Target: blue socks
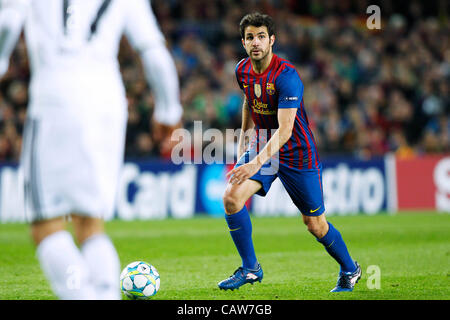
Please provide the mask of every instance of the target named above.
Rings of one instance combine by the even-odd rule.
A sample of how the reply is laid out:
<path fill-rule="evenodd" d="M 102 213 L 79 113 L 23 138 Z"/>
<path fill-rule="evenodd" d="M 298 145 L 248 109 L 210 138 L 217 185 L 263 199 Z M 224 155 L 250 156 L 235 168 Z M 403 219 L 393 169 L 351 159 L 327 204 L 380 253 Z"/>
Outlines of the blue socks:
<path fill-rule="evenodd" d="M 356 270 L 356 266 L 354 262 L 350 256 L 346 246 L 340 233 L 332 224 L 328 222 L 329 228 L 328 232 L 323 238 L 317 239 L 325 248 L 328 253 L 340 264 L 341 268 L 341 272 L 353 272 Z"/>
<path fill-rule="evenodd" d="M 244 268 L 253 269 L 257 269 L 258 264 L 255 253 L 252 240 L 252 226 L 249 214 L 245 205 L 239 212 L 230 215 L 226 214 L 225 216 L 231 236 L 238 251 L 241 257 Z"/>
<path fill-rule="evenodd" d="M 230 234 L 242 260 L 242 267 L 249 269 L 256 269 L 258 265 L 254 249 L 252 238 L 252 226 L 249 214 L 245 205 L 239 212 L 229 215 L 225 215 Z M 356 266 L 348 251 L 345 243 L 340 233 L 332 224 L 328 222 L 329 230 L 325 236 L 316 240 L 324 246 L 326 250 L 339 264 L 342 272 L 353 272 L 356 270 Z"/>

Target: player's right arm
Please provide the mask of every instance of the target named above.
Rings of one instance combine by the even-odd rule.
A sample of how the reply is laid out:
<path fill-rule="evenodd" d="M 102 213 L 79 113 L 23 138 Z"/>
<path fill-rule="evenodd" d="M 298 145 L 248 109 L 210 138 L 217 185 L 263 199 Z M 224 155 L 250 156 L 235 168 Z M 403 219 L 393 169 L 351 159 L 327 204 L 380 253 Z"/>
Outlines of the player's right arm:
<path fill-rule="evenodd" d="M 246 149 L 246 139 L 250 140 L 252 133 L 253 133 L 254 123 L 251 117 L 248 104 L 248 100 L 244 94 L 244 100 L 242 108 L 242 114 L 241 131 L 240 133 L 237 154 L 237 158 L 239 159 L 244 153 Z"/>
<path fill-rule="evenodd" d="M 6 72 L 9 65 L 9 59 L 20 35 L 25 18 L 29 1 L 27 0 L 0 0 L 0 79 Z"/>

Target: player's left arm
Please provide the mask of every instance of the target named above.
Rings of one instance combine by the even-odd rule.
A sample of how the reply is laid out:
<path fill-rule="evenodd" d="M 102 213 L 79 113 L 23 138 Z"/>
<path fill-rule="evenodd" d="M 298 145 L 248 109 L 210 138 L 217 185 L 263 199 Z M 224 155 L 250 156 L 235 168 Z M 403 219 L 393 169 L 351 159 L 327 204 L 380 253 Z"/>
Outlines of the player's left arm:
<path fill-rule="evenodd" d="M 10 56 L 17 42 L 20 35 L 25 18 L 28 4 L 28 1 L 24 0 L 10 1 L 12 0 L 0 0 L 0 74 L 0 78 L 5 74 L 8 69 Z"/>

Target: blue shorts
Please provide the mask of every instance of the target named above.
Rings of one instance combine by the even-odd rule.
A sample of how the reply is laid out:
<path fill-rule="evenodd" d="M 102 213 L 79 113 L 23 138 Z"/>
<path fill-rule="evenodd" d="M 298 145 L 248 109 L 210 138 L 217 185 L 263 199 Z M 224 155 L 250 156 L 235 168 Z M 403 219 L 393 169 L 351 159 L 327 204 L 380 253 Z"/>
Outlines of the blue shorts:
<path fill-rule="evenodd" d="M 274 170 L 269 164 L 263 165 L 261 169 L 254 175 L 250 179 L 261 183 L 262 187 L 255 193 L 261 196 L 265 196 L 269 190 L 273 182 L 278 177 L 292 200 L 303 215 L 310 216 L 320 216 L 325 210 L 323 198 L 322 177 L 322 166 L 320 163 L 318 169 L 305 169 L 299 170 L 290 168 L 286 165 L 279 163 Z M 238 161 L 234 167 L 238 167 L 250 161 L 248 150 Z"/>

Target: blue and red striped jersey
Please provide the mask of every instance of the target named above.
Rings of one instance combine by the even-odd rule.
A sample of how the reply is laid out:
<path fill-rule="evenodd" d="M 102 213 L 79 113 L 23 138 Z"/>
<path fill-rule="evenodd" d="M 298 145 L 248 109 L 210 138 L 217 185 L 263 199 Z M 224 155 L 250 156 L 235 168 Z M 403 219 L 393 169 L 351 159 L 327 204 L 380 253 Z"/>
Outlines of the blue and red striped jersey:
<path fill-rule="evenodd" d="M 280 164 L 284 164 L 296 169 L 317 169 L 320 165 L 320 160 L 313 135 L 310 129 L 303 99 L 304 86 L 296 69 L 290 62 L 273 54 L 269 67 L 261 74 L 254 73 L 250 58 L 243 59 L 237 64 L 235 72 L 238 84 L 243 91 L 247 99 L 250 112 L 254 123 L 257 134 L 257 138 L 261 136 L 258 132 L 262 129 L 267 129 L 267 140 L 270 139 L 271 130 L 278 128 L 277 110 L 280 108 L 298 108 L 292 134 L 289 140 L 280 148 L 279 155 Z"/>

